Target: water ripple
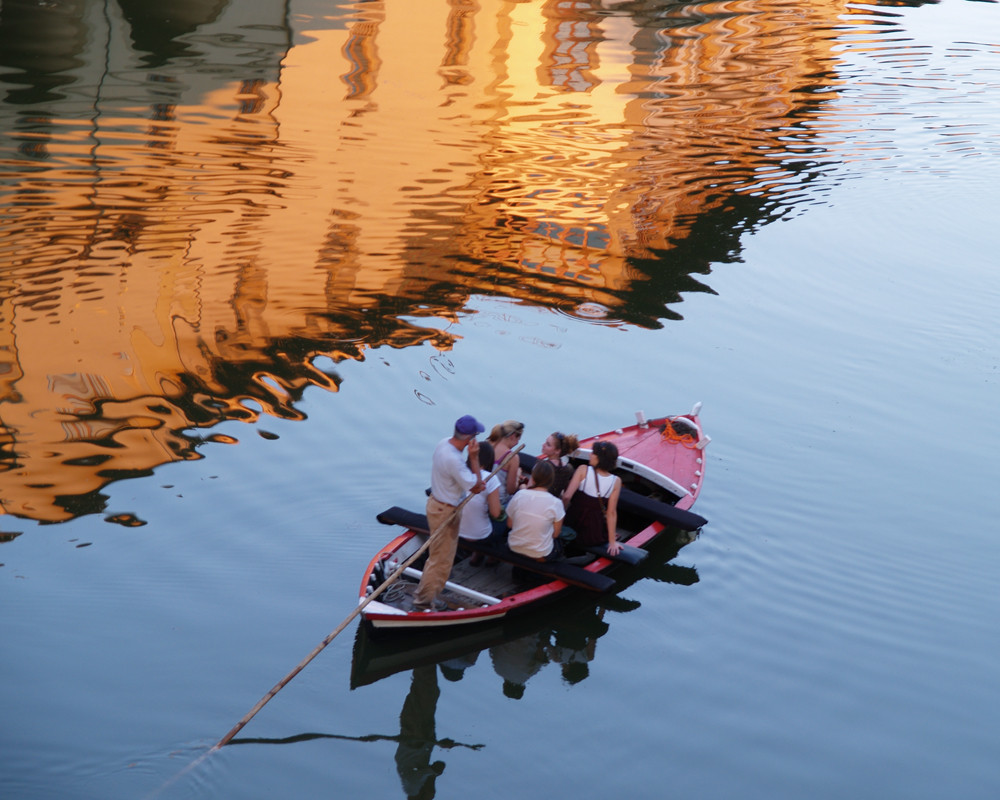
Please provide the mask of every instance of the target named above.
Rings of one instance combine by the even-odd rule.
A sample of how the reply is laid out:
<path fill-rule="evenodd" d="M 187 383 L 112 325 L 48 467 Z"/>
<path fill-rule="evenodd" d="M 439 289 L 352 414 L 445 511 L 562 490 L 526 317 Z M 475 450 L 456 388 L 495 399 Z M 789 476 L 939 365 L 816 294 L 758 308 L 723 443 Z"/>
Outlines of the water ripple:
<path fill-rule="evenodd" d="M 46 453 L 72 450 L 74 486 L 86 460 L 110 446 L 134 450 L 131 462 L 116 451 L 113 473 L 95 466 L 85 496 L 108 479 L 170 459 L 195 458 L 198 438 L 180 432 L 230 419 L 303 418 L 296 405 L 308 385 L 336 391 L 340 379 L 312 366 L 315 359 L 352 360 L 381 345 L 401 348 L 430 342 L 443 354 L 458 340 L 452 326 L 473 296 L 502 297 L 607 327 L 657 327 L 682 317 L 676 307 L 688 294 L 712 292 L 712 269 L 739 260 L 745 235 L 823 205 L 837 185 L 875 173 L 904 176 L 915 190 L 933 194 L 967 161 L 1000 155 L 997 118 L 1000 52 L 980 11 L 942 44 L 919 29 L 944 20 L 935 10 L 804 5 L 783 0 L 712 0 L 708 2 L 541 9 L 528 4 L 468 10 L 486 29 L 507 31 L 492 43 L 461 25 L 450 29 L 446 53 L 393 49 L 391 12 L 353 9 L 335 28 L 316 31 L 292 47 L 267 26 L 240 31 L 247 48 L 191 37 L 192 62 L 126 67 L 72 75 L 74 94 L 41 106 L 2 104 L 6 136 L 0 146 L 0 279 L 4 292 L 2 386 L 8 391 L 6 429 L 21 431 L 4 452 L 32 463 L 48 464 Z M 443 355 L 425 370 L 443 381 L 452 377 Z M 561 347 L 542 335 L 520 338 L 539 350 Z M 954 204 L 942 203 L 942 223 L 958 222 Z M 859 220 L 854 232 L 874 236 L 869 220 Z"/>

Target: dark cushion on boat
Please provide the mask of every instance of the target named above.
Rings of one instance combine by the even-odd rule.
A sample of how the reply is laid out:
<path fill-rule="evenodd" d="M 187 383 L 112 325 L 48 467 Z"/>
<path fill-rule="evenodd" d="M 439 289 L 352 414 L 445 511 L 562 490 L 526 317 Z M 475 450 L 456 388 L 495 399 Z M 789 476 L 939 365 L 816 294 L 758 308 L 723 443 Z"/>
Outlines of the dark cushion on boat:
<path fill-rule="evenodd" d="M 498 547 L 462 540 L 462 546 L 493 556 L 523 569 L 549 577 L 555 577 L 569 584 L 602 592 L 610 591 L 615 585 L 615 580 L 607 575 L 587 570 L 580 566 L 564 560 L 541 562 L 514 552 L 505 545 Z"/>
<path fill-rule="evenodd" d="M 623 486 L 619 499 L 619 504 L 622 509 L 644 518 L 658 521 L 668 527 L 674 527 L 689 531 L 697 530 L 707 523 L 707 519 L 696 513 L 647 497 Z"/>
<path fill-rule="evenodd" d="M 642 549 L 623 544 L 618 554 L 613 556 L 607 553 L 607 544 L 583 548 L 588 552 L 598 556 L 631 565 L 637 565 L 647 557 L 648 552 Z"/>
<path fill-rule="evenodd" d="M 429 532 L 429 527 L 426 515 L 398 507 L 394 506 L 378 514 L 376 518 L 379 522 L 389 525 L 399 525 L 403 527 L 423 532 Z"/>

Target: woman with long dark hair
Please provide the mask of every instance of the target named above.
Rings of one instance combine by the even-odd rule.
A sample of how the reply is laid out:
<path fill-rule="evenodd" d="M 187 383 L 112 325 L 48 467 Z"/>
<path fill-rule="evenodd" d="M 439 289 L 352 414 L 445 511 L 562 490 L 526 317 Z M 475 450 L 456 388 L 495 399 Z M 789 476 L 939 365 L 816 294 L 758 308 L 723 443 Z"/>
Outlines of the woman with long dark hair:
<path fill-rule="evenodd" d="M 607 543 L 608 555 L 617 555 L 622 548 L 616 538 L 617 520 L 617 504 L 622 484 L 621 479 L 612 473 L 617 465 L 618 449 L 612 442 L 597 441 L 592 448 L 588 465 L 580 465 L 574 473 L 563 495 L 563 500 L 567 510 L 565 525 L 577 532 L 575 542 L 582 546 L 593 546 Z"/>

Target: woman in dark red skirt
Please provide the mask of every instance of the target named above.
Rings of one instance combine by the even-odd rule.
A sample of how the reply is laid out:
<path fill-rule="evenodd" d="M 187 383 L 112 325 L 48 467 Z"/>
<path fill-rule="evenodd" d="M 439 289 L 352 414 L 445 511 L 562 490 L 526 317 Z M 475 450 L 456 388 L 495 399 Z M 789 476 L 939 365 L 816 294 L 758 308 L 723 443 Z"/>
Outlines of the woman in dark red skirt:
<path fill-rule="evenodd" d="M 617 465 L 618 451 L 614 443 L 598 441 L 593 444 L 588 465 L 579 465 L 562 496 L 567 509 L 565 524 L 576 532 L 575 544 L 586 547 L 607 543 L 609 555 L 617 555 L 622 547 L 616 538 L 617 520 L 617 504 L 622 484 L 621 479 L 611 473 Z"/>

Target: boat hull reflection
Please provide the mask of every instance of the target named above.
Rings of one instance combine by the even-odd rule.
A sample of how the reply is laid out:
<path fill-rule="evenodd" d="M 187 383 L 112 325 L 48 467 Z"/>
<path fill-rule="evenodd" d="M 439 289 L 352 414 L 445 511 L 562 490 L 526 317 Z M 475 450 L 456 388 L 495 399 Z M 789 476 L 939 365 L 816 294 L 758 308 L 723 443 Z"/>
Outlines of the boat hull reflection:
<path fill-rule="evenodd" d="M 539 642 L 549 652 L 563 640 L 579 640 L 581 653 L 591 648 L 610 626 L 605 619 L 605 611 L 630 612 L 637 611 L 641 604 L 623 597 L 620 590 L 616 594 L 595 599 L 576 594 L 556 600 L 532 613 L 508 617 L 495 622 L 445 630 L 423 629 L 388 634 L 363 623 L 358 626 L 354 646 L 351 675 L 351 689 L 371 684 L 397 673 L 428 665 L 445 665 L 445 669 L 460 669 L 462 664 L 471 664 L 484 651 L 529 642 Z M 647 559 L 635 567 L 622 567 L 616 574 L 618 584 L 623 590 L 644 578 L 688 587 L 700 579 L 695 568 L 671 563 L 683 548 L 697 538 L 697 533 L 672 529 L 650 547 Z"/>

